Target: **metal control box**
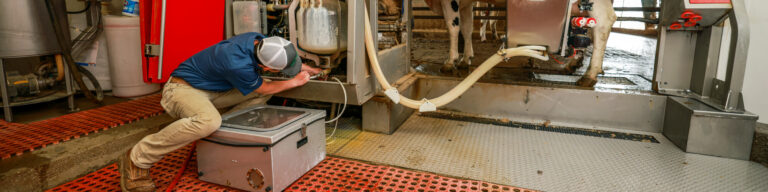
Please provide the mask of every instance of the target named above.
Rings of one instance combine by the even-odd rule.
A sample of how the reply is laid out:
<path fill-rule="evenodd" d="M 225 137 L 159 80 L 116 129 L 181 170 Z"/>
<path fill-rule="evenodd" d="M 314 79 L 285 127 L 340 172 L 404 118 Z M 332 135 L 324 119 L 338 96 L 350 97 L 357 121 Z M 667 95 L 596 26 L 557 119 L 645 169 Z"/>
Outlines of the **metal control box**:
<path fill-rule="evenodd" d="M 664 122 L 663 133 L 669 140 L 686 152 L 745 160 L 749 159 L 756 123 L 758 116 L 747 112 L 743 113 L 734 113 L 722 112 L 694 99 L 669 96 L 666 105 L 666 109 Z"/>
<path fill-rule="evenodd" d="M 515 47 L 527 45 L 531 45 L 546 46 L 549 53 L 559 53 L 562 46 L 568 18 L 568 11 L 571 7 L 570 0 L 523 0 L 511 1 L 507 1 L 507 47 Z"/>
<path fill-rule="evenodd" d="M 208 137 L 201 140 L 197 146 L 197 156 L 199 176 L 200 180 L 249 191 L 282 191 L 325 158 L 325 131 L 324 122 L 325 112 L 320 110 L 260 105 L 222 116 L 222 127 Z"/>

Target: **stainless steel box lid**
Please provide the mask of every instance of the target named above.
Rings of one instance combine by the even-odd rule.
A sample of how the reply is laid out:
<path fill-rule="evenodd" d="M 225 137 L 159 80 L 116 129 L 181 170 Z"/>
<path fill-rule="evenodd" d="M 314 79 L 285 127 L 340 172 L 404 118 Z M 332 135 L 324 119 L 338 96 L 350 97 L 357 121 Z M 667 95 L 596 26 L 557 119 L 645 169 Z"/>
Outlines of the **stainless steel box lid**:
<path fill-rule="evenodd" d="M 295 132 L 299 131 L 304 127 L 316 121 L 323 119 L 325 112 L 321 110 L 281 107 L 282 106 L 257 105 L 229 114 L 222 116 L 222 126 L 215 132 L 205 139 L 205 140 L 223 142 L 231 144 L 254 145 L 270 145 L 274 144 L 283 138 Z"/>

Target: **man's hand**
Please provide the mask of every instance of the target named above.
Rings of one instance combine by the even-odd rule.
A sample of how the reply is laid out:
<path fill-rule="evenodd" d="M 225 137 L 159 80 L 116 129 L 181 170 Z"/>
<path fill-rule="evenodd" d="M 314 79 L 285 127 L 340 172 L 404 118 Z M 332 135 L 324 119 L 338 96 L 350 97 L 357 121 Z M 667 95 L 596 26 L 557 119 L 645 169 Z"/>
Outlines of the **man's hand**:
<path fill-rule="evenodd" d="M 283 91 L 297 87 L 306 84 L 309 80 L 310 76 L 308 72 L 302 71 L 291 79 L 283 81 L 267 81 L 263 82 L 261 86 L 254 91 L 263 95 L 270 95 L 279 93 Z"/>
<path fill-rule="evenodd" d="M 322 69 L 318 68 L 311 67 L 305 64 L 302 64 L 302 66 L 301 71 L 309 73 L 310 76 L 316 75 L 322 71 Z"/>
<path fill-rule="evenodd" d="M 310 77 L 310 74 L 306 71 L 302 71 L 290 80 L 293 84 L 295 87 L 301 86 L 305 84 L 309 81 Z"/>

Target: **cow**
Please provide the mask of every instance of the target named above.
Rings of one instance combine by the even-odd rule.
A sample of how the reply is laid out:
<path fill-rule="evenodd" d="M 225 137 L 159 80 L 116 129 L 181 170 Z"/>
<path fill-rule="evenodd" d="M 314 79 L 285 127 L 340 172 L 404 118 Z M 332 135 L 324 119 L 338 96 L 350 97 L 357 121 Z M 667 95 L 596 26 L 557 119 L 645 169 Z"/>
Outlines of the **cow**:
<path fill-rule="evenodd" d="M 441 71 L 446 72 L 455 72 L 457 62 L 466 64 L 466 66 L 471 65 L 471 60 L 474 56 L 473 48 L 471 39 L 473 31 L 473 16 L 474 18 L 473 6 L 475 1 L 481 1 L 493 4 L 494 0 L 425 0 L 432 11 L 444 17 L 449 34 L 450 41 L 449 52 L 449 58 L 445 61 Z M 458 38 L 459 32 L 460 30 L 464 40 L 464 57 L 459 61 L 458 46 Z"/>
<path fill-rule="evenodd" d="M 383 15 L 397 15 L 399 14 L 401 10 L 400 6 L 398 2 L 394 0 L 379 0 L 378 3 L 378 14 Z"/>
<path fill-rule="evenodd" d="M 492 36 L 490 36 L 494 39 L 499 39 L 499 37 L 496 22 L 497 24 L 497 19 L 482 19 L 479 34 L 480 32 L 481 42 L 485 42 L 487 40 L 486 36 L 487 36 L 486 28 L 490 28 Z M 479 17 L 480 16 L 498 16 L 498 11 L 488 10 L 480 10 L 482 11 L 477 11 Z M 475 7 L 483 7 L 492 8 L 496 6 L 492 3 L 480 2 L 475 2 L 477 3 Z"/>
<path fill-rule="evenodd" d="M 446 25 L 448 29 L 450 39 L 449 54 L 449 58 L 445 61 L 441 71 L 445 72 L 450 71 L 456 71 L 457 62 L 471 66 L 471 60 L 474 56 L 471 39 L 473 30 L 473 4 L 477 1 L 492 3 L 499 1 L 503 2 L 505 0 L 425 0 L 432 11 L 444 17 Z M 592 10 L 586 11 L 579 11 L 578 6 L 581 0 L 574 0 L 578 2 L 573 3 L 572 16 L 584 15 L 597 19 L 598 24 L 589 31 L 593 42 L 593 52 L 589 67 L 585 74 L 577 82 L 578 86 L 593 87 L 597 82 L 597 75 L 603 73 L 602 68 L 602 63 L 606 46 L 607 40 L 613 24 L 616 21 L 617 17 L 613 9 L 612 0 L 590 0 L 592 3 Z M 458 46 L 458 38 L 460 30 L 465 41 L 463 58 L 459 61 Z"/>

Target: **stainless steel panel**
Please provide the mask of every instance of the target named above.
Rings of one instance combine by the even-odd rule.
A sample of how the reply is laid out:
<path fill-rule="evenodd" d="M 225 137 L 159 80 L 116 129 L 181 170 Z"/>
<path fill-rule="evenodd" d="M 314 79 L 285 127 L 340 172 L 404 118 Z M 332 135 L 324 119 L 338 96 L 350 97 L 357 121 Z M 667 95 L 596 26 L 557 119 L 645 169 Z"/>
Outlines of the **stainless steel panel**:
<path fill-rule="evenodd" d="M 12 57 L 35 56 L 39 55 L 52 54 L 60 51 L 47 9 L 45 1 L 39 0 L 2 0 L 0 3 L 0 57 L 5 58 Z M 54 10 L 57 11 L 56 16 L 60 18 L 67 18 L 64 1 L 54 1 Z M 70 39 L 67 20 L 63 19 L 60 27 L 65 30 L 65 38 Z M 65 42 L 68 47 L 70 42 Z"/>
<path fill-rule="evenodd" d="M 322 121 L 322 119 L 325 115 L 325 111 L 285 107 L 260 105 L 259 106 L 255 106 L 244 109 L 241 111 L 249 111 L 258 108 L 269 108 L 284 109 L 296 111 L 302 111 L 309 114 L 287 124 L 280 124 L 283 126 L 278 129 L 267 131 L 258 131 L 236 128 L 227 127 L 223 125 L 217 131 L 210 135 L 207 139 L 218 141 L 229 141 L 239 143 L 273 144 L 275 143 L 284 137 L 302 128 L 302 124 L 309 124 L 318 121 Z M 239 114 L 237 113 L 238 112 L 222 116 L 222 119 L 228 119 Z"/>
<path fill-rule="evenodd" d="M 702 20 L 698 22 L 702 27 L 708 27 L 718 22 L 723 16 L 727 15 L 731 8 L 731 4 L 692 4 L 688 3 L 688 0 L 668 0 L 664 1 L 661 1 L 661 13 L 659 19 L 659 24 L 663 26 L 668 26 L 677 21 L 681 19 L 680 16 L 684 11 L 689 10 L 693 12 L 702 16 Z"/>
<path fill-rule="evenodd" d="M 227 116 L 226 118 L 222 118 L 222 126 L 233 128 L 237 128 L 254 131 L 270 131 L 282 128 L 286 125 L 295 121 L 307 115 L 307 113 L 303 111 L 284 109 L 280 109 L 268 107 L 260 107 L 252 109 L 240 111 Z"/>
<path fill-rule="evenodd" d="M 444 110 L 486 115 L 505 118 L 515 121 L 537 123 L 548 121 L 555 125 L 560 125 L 577 127 L 621 129 L 659 133 L 662 129 L 666 96 L 635 93 L 586 90 L 501 84 L 485 83 L 476 83 L 456 100 L 439 109 Z M 432 98 L 441 95 L 457 85 L 461 79 L 426 76 L 421 76 L 415 86 L 417 92 L 413 98 Z"/>
<path fill-rule="evenodd" d="M 568 17 L 566 13 L 569 8 L 569 0 L 515 0 L 513 1 L 507 1 L 507 34 L 508 40 L 507 45 L 510 47 L 516 47 L 522 45 L 538 45 L 547 46 L 550 53 L 554 53 L 558 52 L 562 41 L 564 28 Z"/>
<path fill-rule="evenodd" d="M 334 81 L 322 81 L 310 80 L 306 85 L 278 93 L 276 96 L 298 99 L 302 99 L 316 101 L 338 103 L 344 103 L 344 97 L 340 85 Z M 371 85 L 366 84 L 360 85 L 344 83 L 344 87 L 346 88 L 348 99 L 348 104 L 355 105 L 361 105 L 374 95 L 372 83 Z M 369 76 L 368 80 L 371 80 Z"/>
<path fill-rule="evenodd" d="M 660 24 L 662 26 L 668 26 L 675 22 L 679 20 L 682 13 L 687 10 L 693 11 L 693 12 L 702 16 L 702 20 L 697 22 L 703 27 L 711 26 L 716 23 L 724 16 L 728 14 L 728 13 L 732 7 L 731 4 L 690 4 L 688 0 L 665 0 L 661 1 Z"/>
<path fill-rule="evenodd" d="M 312 123 L 311 119 L 304 118 L 287 126 L 299 127 L 303 123 L 308 124 L 305 132 L 298 130 L 294 130 L 287 134 L 280 137 L 279 141 L 268 148 L 260 147 L 248 147 L 223 145 L 203 140 L 198 142 L 197 149 L 198 170 L 201 180 L 227 186 L 250 191 L 281 191 L 316 165 L 325 158 L 325 129 L 323 120 L 324 111 L 292 108 L 288 108 L 292 110 L 308 110 L 316 120 Z M 248 178 L 249 172 L 259 172 L 263 179 L 263 184 L 257 188 L 250 184 Z M 258 137 L 259 132 L 241 132 L 239 137 Z M 241 141 L 228 140 L 224 142 L 237 143 Z"/>
<path fill-rule="evenodd" d="M 729 15 L 731 26 L 731 36 L 730 45 L 728 45 L 730 51 L 728 61 L 726 82 L 729 90 L 726 94 L 725 104 L 724 108 L 728 111 L 740 112 L 745 110 L 743 105 L 742 92 L 745 74 L 750 38 L 750 32 L 749 21 L 746 8 L 744 4 L 744 0 L 732 0 L 733 8 Z"/>
<path fill-rule="evenodd" d="M 366 131 L 387 134 L 391 134 L 395 132 L 415 110 L 398 104 L 394 104 L 390 99 L 385 96 L 378 95 L 372 98 L 362 106 L 363 110 L 362 129 Z M 395 86 L 401 94 L 410 98 L 416 98 L 414 84 L 418 78 L 410 75 L 399 80 Z"/>
<path fill-rule="evenodd" d="M 369 70 L 369 64 L 365 49 L 364 38 L 364 11 L 366 8 L 364 1 L 347 1 L 348 11 L 347 48 L 346 78 L 344 85 L 347 91 L 348 100 L 348 104 L 357 105 L 361 105 L 370 99 L 378 90 L 378 85 Z M 340 86 L 334 81 L 314 81 L 314 80 L 303 86 L 280 93 L 276 96 L 325 102 L 344 103 L 344 98 Z M 378 55 L 384 72 L 389 80 L 396 80 L 408 72 L 410 62 L 409 45 L 397 46 L 387 50 L 380 51 Z M 372 10 L 377 10 L 376 3 L 372 3 Z M 280 80 L 282 78 L 270 78 Z"/>
<path fill-rule="evenodd" d="M 663 134 L 684 151 L 694 153 L 746 160 L 748 160 L 750 155 L 757 117 L 756 115 L 748 113 L 743 114 L 722 112 L 705 104 L 689 98 L 675 97 L 670 97 L 667 102 L 667 109 L 666 113 Z"/>
<path fill-rule="evenodd" d="M 199 179 L 205 181 L 249 191 L 267 191 L 267 186 L 273 191 L 281 191 L 316 165 L 325 158 L 325 139 L 324 122 L 318 121 L 308 126 L 306 134 L 306 143 L 297 149 L 297 144 L 304 138 L 298 132 L 285 137 L 282 141 L 266 151 L 260 147 L 239 147 L 227 146 L 204 141 L 199 141 L 197 148 L 198 171 L 201 173 Z M 249 184 L 247 176 L 251 169 L 259 170 L 264 177 L 264 186 L 255 189 Z"/>
<path fill-rule="evenodd" d="M 378 51 L 378 59 L 385 76 L 388 80 L 390 84 L 394 83 L 409 72 L 409 68 L 404 67 L 404 61 L 409 60 L 410 56 L 411 55 L 407 55 L 407 45 L 403 44 L 389 48 L 385 50 Z M 377 90 L 380 90 L 380 84 L 376 83 Z"/>
<path fill-rule="evenodd" d="M 672 94 L 676 91 L 684 91 L 690 89 L 691 85 L 691 70 L 692 72 L 697 39 L 699 32 L 691 31 L 672 31 L 662 28 L 660 33 L 654 75 L 654 85 L 660 93 Z"/>
<path fill-rule="evenodd" d="M 701 95 L 710 95 L 713 85 L 713 79 L 715 78 L 717 70 L 719 54 L 721 46 L 721 38 L 723 30 L 723 26 L 713 26 L 700 32 L 696 44 L 696 48 L 693 59 L 693 65 L 690 89 L 694 92 Z"/>

